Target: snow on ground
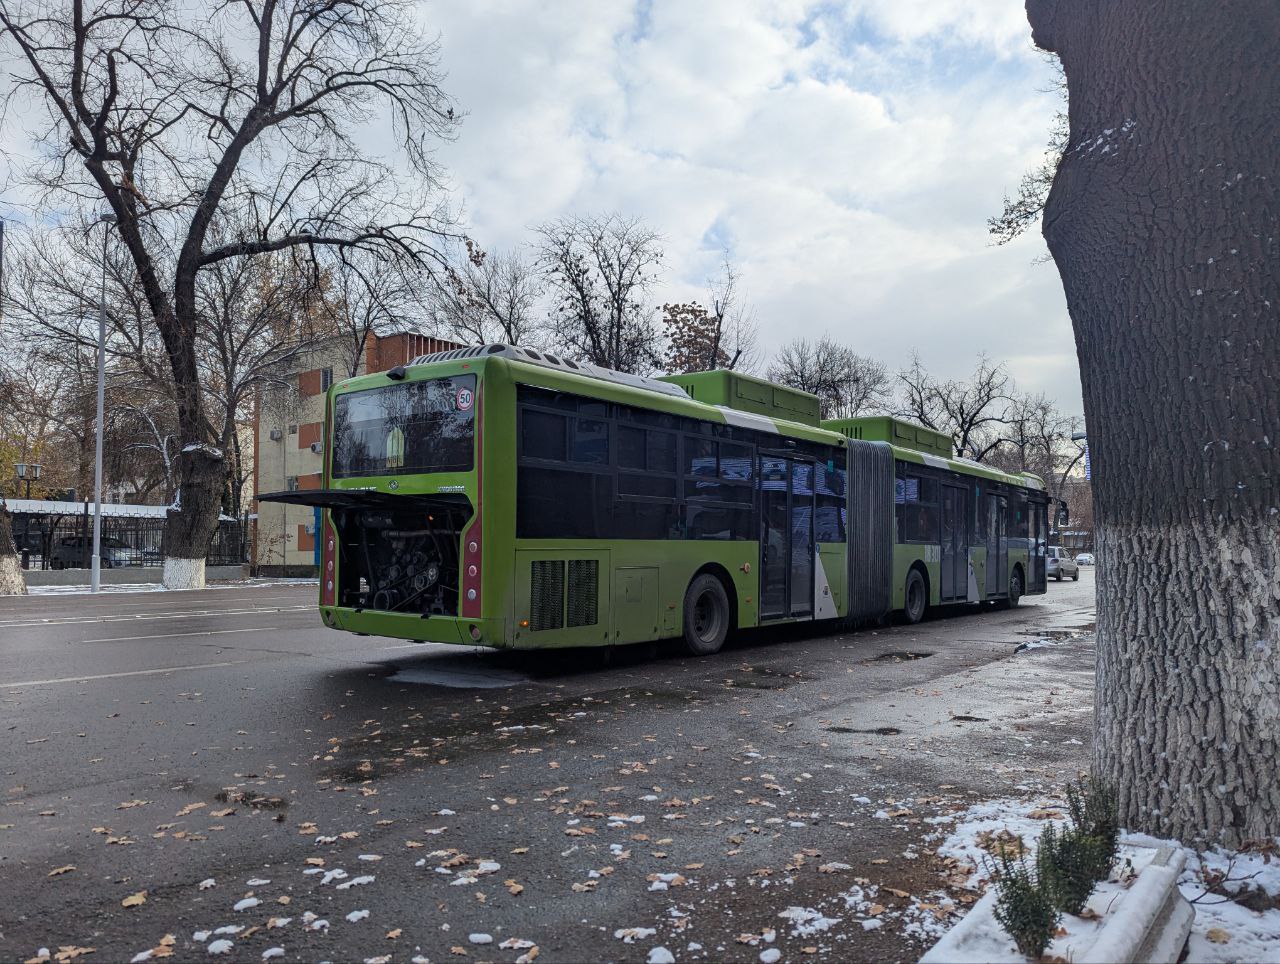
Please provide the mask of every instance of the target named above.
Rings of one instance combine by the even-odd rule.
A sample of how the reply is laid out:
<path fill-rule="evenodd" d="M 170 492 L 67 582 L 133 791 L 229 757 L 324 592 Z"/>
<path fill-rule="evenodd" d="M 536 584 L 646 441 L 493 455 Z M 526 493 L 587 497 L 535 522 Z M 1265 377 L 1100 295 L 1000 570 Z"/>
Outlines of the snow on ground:
<path fill-rule="evenodd" d="M 1215 885 L 1241 897 L 1253 891 L 1273 899 L 1280 897 L 1280 855 L 1273 851 L 1235 854 L 1219 849 L 1201 853 L 1186 847 L 1186 865 L 1178 886 L 1196 912 L 1189 941 L 1187 960 L 1206 963 L 1249 962 L 1253 964 L 1280 964 L 1280 909 L 1256 910 L 1209 890 Z M 990 876 L 990 862 L 997 846 L 1013 847 L 1019 839 L 1031 851 L 1047 823 L 1065 821 L 1066 812 L 1061 799 L 1040 797 L 1028 799 L 998 799 L 977 804 L 960 813 L 931 819 L 934 824 L 954 821 L 954 829 L 936 849 L 939 856 L 954 863 L 957 878 L 967 874 L 967 888 L 985 892 Z M 1145 847 L 1177 843 L 1136 834 L 1122 836 L 1122 854 L 1126 843 Z M 1115 889 L 1121 885 L 1103 883 L 1098 890 Z"/>

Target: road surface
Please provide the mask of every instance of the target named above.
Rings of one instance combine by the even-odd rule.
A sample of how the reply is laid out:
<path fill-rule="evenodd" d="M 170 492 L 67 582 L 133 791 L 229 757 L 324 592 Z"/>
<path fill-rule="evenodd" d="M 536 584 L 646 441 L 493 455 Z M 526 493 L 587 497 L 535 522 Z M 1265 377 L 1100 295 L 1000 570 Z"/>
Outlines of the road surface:
<path fill-rule="evenodd" d="M 514 961 L 536 951 L 543 961 L 644 960 L 659 946 L 678 960 L 787 960 L 914 960 L 947 920 L 948 895 L 931 819 L 984 799 L 1059 784 L 1087 763 L 1092 681 L 1093 575 L 1087 568 L 1080 582 L 1056 584 L 1013 611 L 984 611 L 903 627 L 849 633 L 755 632 L 706 660 L 620 651 L 608 665 L 594 654 L 506 654 L 353 636 L 323 629 L 314 610 L 314 586 L 262 585 L 179 593 L 34 596 L 0 601 L 3 809 L 0 813 L 0 959 L 29 959 L 42 948 L 87 960 L 176 959 L 279 960 Z"/>

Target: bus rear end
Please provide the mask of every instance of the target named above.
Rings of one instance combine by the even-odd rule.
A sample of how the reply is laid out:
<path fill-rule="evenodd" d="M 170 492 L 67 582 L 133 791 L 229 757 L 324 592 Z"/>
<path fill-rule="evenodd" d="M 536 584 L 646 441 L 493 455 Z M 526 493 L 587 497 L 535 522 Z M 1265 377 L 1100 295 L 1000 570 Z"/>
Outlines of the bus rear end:
<path fill-rule="evenodd" d="M 356 379 L 335 388 L 329 401 L 324 489 L 312 497 L 324 509 L 320 594 L 321 617 L 327 626 L 359 633 L 453 643 L 502 644 L 503 622 L 483 619 L 481 518 L 483 393 L 478 364 L 454 360 Z"/>

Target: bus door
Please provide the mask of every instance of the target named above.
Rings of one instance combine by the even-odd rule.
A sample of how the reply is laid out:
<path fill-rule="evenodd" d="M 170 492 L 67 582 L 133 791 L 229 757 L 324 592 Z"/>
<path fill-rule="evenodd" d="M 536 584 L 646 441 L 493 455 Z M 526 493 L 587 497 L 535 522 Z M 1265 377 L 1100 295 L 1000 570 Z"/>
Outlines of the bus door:
<path fill-rule="evenodd" d="M 1047 575 L 1046 566 L 1047 562 L 1046 549 L 1048 529 L 1047 504 L 1030 503 L 1031 541 L 1029 559 L 1031 571 L 1028 577 L 1027 590 L 1031 592 L 1044 592 L 1047 588 Z"/>
<path fill-rule="evenodd" d="M 814 522 L 814 462 L 785 456 L 761 454 L 759 479 L 761 503 L 760 615 L 761 619 L 812 616 L 815 571 Z"/>
<path fill-rule="evenodd" d="M 990 493 L 987 497 L 987 531 L 986 594 L 988 599 L 997 594 L 1007 593 L 1008 580 L 1007 533 L 1007 499 Z"/>
<path fill-rule="evenodd" d="M 942 487 L 941 530 L 940 597 L 942 601 L 967 599 L 968 587 L 968 548 L 966 503 L 967 489 L 944 483 Z"/>

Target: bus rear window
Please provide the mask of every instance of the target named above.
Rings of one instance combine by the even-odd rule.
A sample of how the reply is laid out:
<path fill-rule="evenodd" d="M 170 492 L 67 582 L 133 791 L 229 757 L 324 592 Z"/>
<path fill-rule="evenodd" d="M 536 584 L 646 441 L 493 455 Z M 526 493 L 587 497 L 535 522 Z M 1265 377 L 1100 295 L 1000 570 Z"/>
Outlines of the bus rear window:
<path fill-rule="evenodd" d="M 335 403 L 332 477 L 340 478 L 416 473 L 471 471 L 473 463 L 476 376 L 472 374 L 405 383 L 339 395 Z"/>

